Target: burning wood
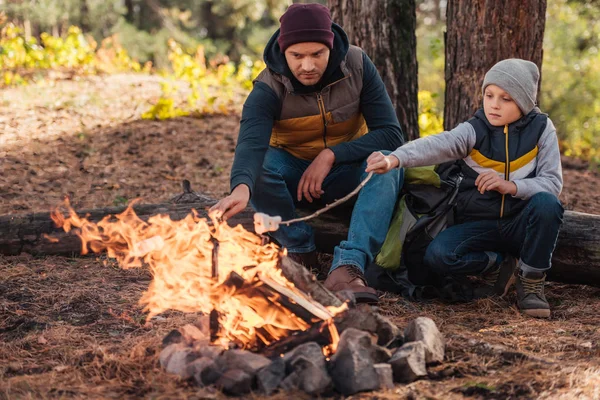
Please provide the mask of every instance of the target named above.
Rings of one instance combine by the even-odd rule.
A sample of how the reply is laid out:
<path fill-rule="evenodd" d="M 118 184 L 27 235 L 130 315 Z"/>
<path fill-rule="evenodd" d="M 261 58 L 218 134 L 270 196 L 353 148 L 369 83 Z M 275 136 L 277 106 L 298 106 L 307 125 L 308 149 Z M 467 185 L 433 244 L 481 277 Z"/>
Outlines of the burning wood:
<path fill-rule="evenodd" d="M 227 393 L 241 395 L 256 389 L 268 394 L 275 390 L 301 390 L 311 395 L 331 394 L 334 390 L 345 395 L 393 386 L 392 378 L 397 382 L 414 380 L 424 375 L 426 360 L 437 362 L 443 358 L 444 341 L 432 320 L 415 321 L 405 332 L 406 339 L 413 340 L 394 352 L 405 340 L 399 328 L 367 306 L 350 309 L 315 280 L 307 270 L 287 258 L 285 251 L 238 226 L 233 228 L 213 220 L 209 222 L 193 213 L 178 222 L 161 215 L 150 217 L 146 223 L 138 218 L 131 207 L 116 216 L 108 216 L 96 224 L 78 216 L 69 206 L 67 217 L 57 209 L 52 215 L 56 224 L 68 231 L 74 227 L 82 242 L 82 253 L 107 251 L 124 268 L 149 266 L 154 279 L 140 300 L 151 317 L 168 309 L 205 314 L 196 325 L 183 326 L 177 333 L 171 332 L 163 341 L 166 345 L 158 358 L 166 371 L 195 381 L 200 385 L 213 385 Z M 412 348 L 422 350 L 417 355 Z"/>
<path fill-rule="evenodd" d="M 168 216 L 156 215 L 145 222 L 138 218 L 131 206 L 116 216 L 108 216 L 96 224 L 78 216 L 67 203 L 67 216 L 57 209 L 52 214 L 53 221 L 67 232 L 74 228 L 82 243 L 82 253 L 106 251 L 109 257 L 116 258 L 122 268 L 150 267 L 154 279 L 141 299 L 149 318 L 169 309 L 210 314 L 211 340 L 223 346 L 232 343 L 243 348 L 255 349 L 262 348 L 295 332 L 308 330 L 314 322 L 329 320 L 346 307 L 338 305 L 326 307 L 306 295 L 281 273 L 280 260 L 286 253 L 273 244 L 264 244 L 259 236 L 245 230 L 240 226 L 232 228 L 226 224 L 199 218 L 195 212 L 178 221 L 172 221 Z"/>

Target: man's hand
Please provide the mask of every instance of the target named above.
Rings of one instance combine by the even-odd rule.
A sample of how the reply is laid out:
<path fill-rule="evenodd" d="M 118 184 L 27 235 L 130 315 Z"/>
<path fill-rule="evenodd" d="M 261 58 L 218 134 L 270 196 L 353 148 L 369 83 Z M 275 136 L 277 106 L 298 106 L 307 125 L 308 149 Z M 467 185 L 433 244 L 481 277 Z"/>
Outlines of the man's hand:
<path fill-rule="evenodd" d="M 216 216 L 224 221 L 238 213 L 246 208 L 250 198 L 250 191 L 247 185 L 241 184 L 234 188 L 230 195 L 222 199 L 212 207 L 209 209 L 209 214 L 215 213 Z"/>
<path fill-rule="evenodd" d="M 482 194 L 486 191 L 494 190 L 502 194 L 509 194 L 514 196 L 517 192 L 517 187 L 513 182 L 505 180 L 498 175 L 495 171 L 488 171 L 478 176 L 475 183 L 479 192 Z"/>
<path fill-rule="evenodd" d="M 324 149 L 319 154 L 312 162 L 303 174 L 298 185 L 297 196 L 297 200 L 301 202 L 303 195 L 308 202 L 312 203 L 313 199 L 318 199 L 324 192 L 322 189 L 322 184 L 324 180 L 329 173 L 335 161 L 335 156 L 332 150 L 328 149 Z"/>
<path fill-rule="evenodd" d="M 390 155 L 386 156 L 380 152 L 373 152 L 367 159 L 367 165 L 366 172 L 373 172 L 377 174 L 383 174 L 399 166 L 399 160 L 394 156 Z"/>

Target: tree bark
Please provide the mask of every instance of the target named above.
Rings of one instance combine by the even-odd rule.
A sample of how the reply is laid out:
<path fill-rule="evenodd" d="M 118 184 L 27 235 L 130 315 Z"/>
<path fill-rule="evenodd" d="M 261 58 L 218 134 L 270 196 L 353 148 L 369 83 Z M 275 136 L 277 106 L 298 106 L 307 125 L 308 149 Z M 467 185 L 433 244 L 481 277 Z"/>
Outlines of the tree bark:
<path fill-rule="evenodd" d="M 541 69 L 543 54 L 542 48 L 545 24 L 546 0 L 512 0 L 498 1 L 476 0 L 449 0 L 447 8 L 447 31 L 445 35 L 445 77 L 446 85 L 444 115 L 444 130 L 450 130 L 459 123 L 469 119 L 482 104 L 481 87 L 485 73 L 498 61 L 508 58 L 520 58 L 532 61 Z"/>
<path fill-rule="evenodd" d="M 89 6 L 88 5 L 87 0 L 82 0 L 80 3 L 80 17 L 79 26 L 83 32 L 89 32 L 90 30 L 89 10 Z"/>
<path fill-rule="evenodd" d="M 135 25 L 136 20 L 135 15 L 134 0 L 125 0 L 125 5 L 127 12 L 126 10 L 125 18 L 128 23 Z"/>
<path fill-rule="evenodd" d="M 379 71 L 393 104 L 405 137 L 411 140 L 419 137 L 418 116 L 418 73 L 416 53 L 416 9 L 415 0 L 374 0 L 369 2 L 362 0 L 328 0 L 333 20 L 341 25 L 347 33 L 351 43 L 361 47 L 372 60 Z"/>
<path fill-rule="evenodd" d="M 552 268 L 549 274 L 550 279 L 568 283 L 575 283 L 600 286 L 600 215 L 566 211 L 564 217 L 564 221 L 552 259 Z M 54 226 L 49 213 L 0 216 L 0 255 L 16 255 L 24 252 L 36 255 L 78 255 L 81 250 L 81 243 L 78 237 L 72 233 L 68 234 Z M 339 211 L 328 214 L 324 214 L 308 222 L 315 228 L 315 240 L 319 251 L 331 253 L 334 247 L 347 237 L 349 218 L 341 217 Z M 183 219 L 192 209 L 197 210 L 200 217 L 206 217 L 208 208 L 217 202 L 209 199 L 187 204 L 139 204 L 133 208 L 141 219 L 146 220 L 152 215 L 166 214 L 175 220 Z M 122 212 L 126 207 L 112 207 L 107 208 L 78 211 L 79 216 L 89 214 L 88 219 L 92 221 L 99 221 L 105 216 Z M 253 231 L 253 211 L 249 208 L 227 221 L 232 225 L 242 224 L 247 230 Z M 306 279 L 306 288 L 300 288 L 310 292 L 310 276 L 294 276 L 294 281 L 301 282 Z M 329 305 L 328 302 L 336 302 L 332 299 L 320 298 L 321 294 L 311 293 L 322 304 Z M 60 239 L 58 243 L 52 243 L 44 238 L 44 233 Z M 287 260 L 281 264 L 286 275 Z"/>

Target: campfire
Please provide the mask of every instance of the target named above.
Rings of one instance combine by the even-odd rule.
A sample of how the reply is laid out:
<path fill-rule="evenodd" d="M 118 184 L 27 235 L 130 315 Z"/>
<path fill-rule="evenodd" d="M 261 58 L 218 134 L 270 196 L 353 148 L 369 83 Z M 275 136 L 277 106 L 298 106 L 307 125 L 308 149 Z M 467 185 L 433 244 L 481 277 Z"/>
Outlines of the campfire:
<path fill-rule="evenodd" d="M 433 321 L 424 317 L 413 321 L 404 332 L 369 306 L 357 307 L 350 302 L 343 302 L 320 285 L 306 269 L 287 258 L 285 250 L 240 226 L 232 227 L 215 219 L 200 218 L 195 211 L 177 222 L 164 215 L 155 215 L 144 221 L 135 214 L 132 203 L 122 214 L 107 217 L 95 223 L 77 215 L 67 202 L 65 214 L 58 208 L 51 214 L 55 224 L 68 232 L 74 228 L 81 241 L 81 254 L 105 252 L 124 268 L 148 267 L 154 278 L 140 301 L 151 318 L 167 310 L 177 310 L 200 315 L 197 324 L 185 326 L 164 337 L 160 363 L 166 370 L 204 386 L 214 384 L 226 393 L 242 394 L 255 389 L 268 394 L 278 389 L 300 389 L 311 394 L 326 394 L 335 390 L 346 395 L 362 391 L 393 387 L 393 382 L 407 382 L 426 375 L 426 363 L 442 362 L 444 349 L 443 340 Z"/>

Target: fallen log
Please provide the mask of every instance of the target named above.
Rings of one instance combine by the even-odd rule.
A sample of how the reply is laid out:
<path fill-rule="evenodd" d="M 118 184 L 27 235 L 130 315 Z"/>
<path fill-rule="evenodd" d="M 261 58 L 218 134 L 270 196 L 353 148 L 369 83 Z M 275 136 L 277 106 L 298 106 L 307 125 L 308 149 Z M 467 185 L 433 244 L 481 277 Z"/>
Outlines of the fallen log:
<path fill-rule="evenodd" d="M 565 211 L 564 220 L 553 257 L 553 267 L 549 275 L 549 279 L 567 283 L 576 283 L 600 286 L 600 215 Z M 23 252 L 35 255 L 78 255 L 81 250 L 81 243 L 78 237 L 55 227 L 50 217 L 50 212 L 0 216 L 0 255 L 16 255 Z M 333 212 L 308 221 L 315 229 L 315 240 L 320 251 L 331 253 L 335 245 L 347 238 L 348 218 L 343 218 L 337 213 Z M 194 209 L 198 212 L 200 217 L 207 217 L 207 210 L 217 201 L 198 197 L 192 203 L 180 204 L 165 203 L 157 204 L 137 204 L 133 208 L 141 219 L 146 220 L 152 215 L 166 214 L 175 220 L 182 219 Z M 87 215 L 89 220 L 96 222 L 106 216 L 121 213 L 126 207 L 109 207 L 89 210 L 77 210 L 79 215 Z M 253 231 L 253 211 L 249 208 L 227 221 L 231 226 L 241 224 L 247 229 Z M 56 244 L 45 239 L 45 235 L 50 235 L 58 239 Z"/>
<path fill-rule="evenodd" d="M 71 256 L 78 255 L 81 251 L 81 241 L 74 233 L 65 233 L 62 228 L 56 228 L 50 217 L 50 212 L 19 214 L 0 216 L 0 255 L 17 255 L 21 253 L 28 253 L 34 255 L 62 255 Z M 194 202 L 181 204 L 166 203 L 150 204 L 137 204 L 133 206 L 135 212 L 142 220 L 147 221 L 149 217 L 160 214 L 166 214 L 173 220 L 179 220 L 184 218 L 195 209 L 201 218 L 207 218 L 209 208 L 217 202 L 213 199 L 197 198 Z M 334 217 L 325 215 L 311 221 L 318 233 L 318 240 L 321 250 L 331 252 L 334 246 L 340 242 L 341 238 L 347 234 L 347 225 Z M 108 215 L 115 215 L 123 212 L 127 206 L 77 210 L 78 215 L 83 216 L 93 222 L 98 222 Z M 240 224 L 247 230 L 254 232 L 253 217 L 254 211 L 248 208 L 230 219 L 228 223 L 232 226 Z M 47 234 L 58 240 L 54 243 L 45 238 Z"/>

